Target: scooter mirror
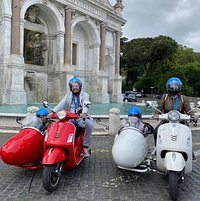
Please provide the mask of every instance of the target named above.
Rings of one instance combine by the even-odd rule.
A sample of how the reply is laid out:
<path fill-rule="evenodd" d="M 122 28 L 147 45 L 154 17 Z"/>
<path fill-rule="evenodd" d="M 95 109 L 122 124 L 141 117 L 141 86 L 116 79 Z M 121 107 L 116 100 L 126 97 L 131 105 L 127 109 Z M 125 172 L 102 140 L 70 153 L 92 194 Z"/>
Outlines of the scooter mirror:
<path fill-rule="evenodd" d="M 48 108 L 48 102 L 47 101 L 43 101 L 43 106 L 46 108 Z"/>
<path fill-rule="evenodd" d="M 152 102 L 151 101 L 147 101 L 146 104 L 147 109 L 148 108 L 152 108 Z"/>
<path fill-rule="evenodd" d="M 200 101 L 198 101 L 196 107 L 199 108 L 200 108 Z"/>

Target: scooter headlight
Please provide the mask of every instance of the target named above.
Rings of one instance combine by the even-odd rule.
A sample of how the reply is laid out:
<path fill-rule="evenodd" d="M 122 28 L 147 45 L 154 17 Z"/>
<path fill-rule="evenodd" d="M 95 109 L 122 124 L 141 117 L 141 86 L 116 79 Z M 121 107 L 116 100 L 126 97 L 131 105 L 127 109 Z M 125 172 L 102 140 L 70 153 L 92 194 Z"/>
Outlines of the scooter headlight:
<path fill-rule="evenodd" d="M 67 116 L 67 112 L 64 110 L 62 110 L 58 112 L 57 115 L 58 119 L 62 120 L 66 118 Z"/>
<path fill-rule="evenodd" d="M 177 111 L 173 110 L 174 111 L 170 111 L 168 115 L 168 119 L 173 122 L 179 121 L 180 117 L 180 115 Z"/>

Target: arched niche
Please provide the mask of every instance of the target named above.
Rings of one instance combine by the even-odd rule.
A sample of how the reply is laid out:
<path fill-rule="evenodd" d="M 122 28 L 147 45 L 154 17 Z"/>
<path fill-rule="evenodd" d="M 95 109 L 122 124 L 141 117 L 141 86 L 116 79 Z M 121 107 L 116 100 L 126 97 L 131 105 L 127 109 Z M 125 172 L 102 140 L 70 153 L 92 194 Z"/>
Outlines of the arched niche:
<path fill-rule="evenodd" d="M 98 65 L 97 61 L 99 56 L 99 48 L 100 40 L 97 27 L 95 23 L 89 18 L 86 16 L 81 16 L 74 18 L 72 22 L 72 64 L 79 75 L 83 78 L 86 86 L 92 79 L 97 79 L 93 75 L 97 74 L 98 70 Z"/>
<path fill-rule="evenodd" d="M 27 4 L 24 4 L 21 10 L 21 15 L 24 20 L 24 39 L 23 52 L 25 63 L 44 66 L 61 64 L 63 62 L 64 34 L 64 23 L 62 13 L 58 11 L 58 10 L 54 5 L 49 2 L 46 4 L 39 0 L 32 2 L 32 5 L 29 1 Z"/>

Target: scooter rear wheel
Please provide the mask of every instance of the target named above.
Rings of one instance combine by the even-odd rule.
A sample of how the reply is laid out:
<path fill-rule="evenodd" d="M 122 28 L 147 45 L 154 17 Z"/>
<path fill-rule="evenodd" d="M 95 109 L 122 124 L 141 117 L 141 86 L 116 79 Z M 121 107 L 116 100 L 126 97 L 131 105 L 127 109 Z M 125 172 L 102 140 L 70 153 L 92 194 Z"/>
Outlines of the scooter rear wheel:
<path fill-rule="evenodd" d="M 60 172 L 62 167 L 62 163 L 58 164 L 44 166 L 42 179 L 44 188 L 49 192 L 50 192 L 54 191 L 57 187 L 60 180 L 61 173 Z"/>
<path fill-rule="evenodd" d="M 170 196 L 172 199 L 174 201 L 178 200 L 179 192 L 179 183 L 178 172 L 174 171 L 169 171 L 169 192 Z"/>

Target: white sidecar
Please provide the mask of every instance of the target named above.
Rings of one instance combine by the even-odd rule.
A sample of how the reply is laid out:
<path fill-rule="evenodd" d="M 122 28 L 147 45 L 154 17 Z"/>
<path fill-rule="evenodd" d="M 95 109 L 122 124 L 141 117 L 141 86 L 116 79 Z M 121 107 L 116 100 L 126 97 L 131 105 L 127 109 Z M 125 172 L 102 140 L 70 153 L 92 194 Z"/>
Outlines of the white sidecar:
<path fill-rule="evenodd" d="M 139 129 L 132 127 L 124 127 L 120 132 L 120 133 L 116 135 L 112 149 L 112 155 L 115 162 L 119 168 L 128 169 L 134 168 L 138 166 L 144 160 L 146 156 L 148 151 L 148 147 L 147 143 L 148 139 L 148 135 L 144 136 L 144 135 Z"/>

